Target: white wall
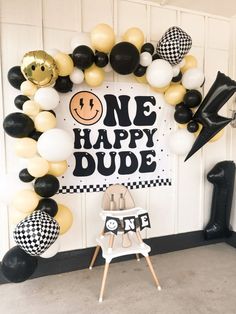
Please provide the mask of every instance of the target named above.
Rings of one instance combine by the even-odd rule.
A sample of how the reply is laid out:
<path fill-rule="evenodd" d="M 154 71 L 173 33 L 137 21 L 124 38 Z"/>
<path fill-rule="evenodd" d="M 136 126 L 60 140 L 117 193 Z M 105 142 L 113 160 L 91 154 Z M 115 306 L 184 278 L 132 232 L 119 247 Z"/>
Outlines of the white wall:
<path fill-rule="evenodd" d="M 169 26 L 179 25 L 191 35 L 193 40 L 193 47 L 191 52 L 197 57 L 200 67 L 204 69 L 206 80 L 204 89 L 206 92 L 214 79 L 218 70 L 228 73 L 231 54 L 229 53 L 231 24 L 229 19 L 213 16 L 205 15 L 179 9 L 164 7 L 144 1 L 122 0 L 1 0 L 1 60 L 0 97 L 3 101 L 0 112 L 0 118 L 16 110 L 13 101 L 19 91 L 14 90 L 7 81 L 7 71 L 13 66 L 19 64 L 24 53 L 31 50 L 55 48 L 68 52 L 70 51 L 70 40 L 78 31 L 89 32 L 98 23 L 107 23 L 114 27 L 117 36 L 121 36 L 129 27 L 135 26 L 141 28 L 145 34 L 147 40 L 156 43 Z M 203 229 L 209 217 L 212 187 L 205 179 L 206 174 L 216 162 L 230 158 L 236 154 L 234 141 L 232 136 L 234 131 L 228 127 L 228 131 L 218 142 L 209 144 L 186 163 L 183 162 L 184 158 L 173 157 L 173 187 L 165 187 L 149 188 L 131 191 L 137 205 L 148 208 L 152 224 L 152 228 L 146 232 L 146 237 L 154 237 Z M 96 205 L 101 203 L 102 193 L 85 193 L 78 195 L 60 195 L 56 198 L 64 201 L 73 211 L 75 220 L 72 228 L 62 238 L 62 250 L 68 250 L 88 247 L 95 245 L 95 238 L 101 227 L 98 215 L 100 208 Z M 15 171 L 20 168 L 12 151 L 12 139 L 5 136 L 1 129 L 0 138 L 0 174 Z M 8 211 L 2 204 L 0 211 L 0 258 L 9 247 L 8 226 Z M 109 75 L 106 80 L 130 81 L 134 78 Z M 236 217 L 233 217 L 234 225 L 236 231 Z M 227 107 L 223 112 L 227 115 Z"/>

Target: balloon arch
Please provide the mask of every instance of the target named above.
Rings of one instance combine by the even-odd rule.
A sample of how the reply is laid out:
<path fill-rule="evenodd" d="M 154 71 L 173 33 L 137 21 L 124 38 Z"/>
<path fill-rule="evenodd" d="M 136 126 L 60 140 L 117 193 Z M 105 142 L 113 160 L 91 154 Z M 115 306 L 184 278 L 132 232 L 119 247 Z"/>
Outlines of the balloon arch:
<path fill-rule="evenodd" d="M 66 54 L 55 49 L 48 51 L 35 51 L 27 52 L 23 57 L 21 65 L 12 67 L 8 73 L 8 79 L 11 85 L 22 92 L 14 100 L 15 105 L 20 111 L 12 113 L 5 117 L 3 125 L 5 132 L 10 136 L 16 138 L 14 149 L 17 157 L 29 159 L 27 168 L 21 170 L 19 174 L 20 180 L 26 183 L 33 182 L 32 188 L 28 188 L 18 191 L 14 196 L 11 204 L 16 212 L 14 238 L 17 245 L 9 250 L 5 255 L 2 262 L 2 271 L 9 281 L 20 282 L 29 278 L 37 267 L 37 256 L 48 258 L 54 255 L 58 252 L 60 244 L 60 236 L 69 230 L 73 221 L 71 210 L 65 205 L 56 203 L 52 196 L 58 192 L 59 186 L 58 177 L 64 174 L 68 167 L 67 160 L 73 150 L 73 138 L 65 131 L 56 127 L 56 115 L 53 110 L 60 104 L 60 93 L 65 93 L 71 91 L 73 84 L 81 84 L 84 80 L 90 87 L 96 87 L 102 84 L 106 72 L 113 70 L 117 73 L 123 75 L 133 74 L 138 83 L 148 84 L 156 93 L 163 93 L 166 103 L 175 107 L 174 120 L 182 127 L 171 136 L 170 147 L 174 153 L 186 154 L 193 144 L 195 138 L 193 134 L 198 135 L 201 125 L 194 117 L 195 108 L 201 104 L 202 96 L 198 89 L 204 84 L 204 74 L 197 66 L 197 61 L 195 57 L 187 54 L 191 48 L 192 42 L 191 37 L 180 28 L 175 26 L 167 30 L 158 43 L 156 48 L 150 43 L 144 43 L 144 33 L 139 28 L 131 28 L 126 31 L 121 42 L 117 43 L 113 29 L 105 24 L 99 24 L 91 32 L 89 39 L 86 34 L 81 33 L 71 40 L 72 54 Z"/>

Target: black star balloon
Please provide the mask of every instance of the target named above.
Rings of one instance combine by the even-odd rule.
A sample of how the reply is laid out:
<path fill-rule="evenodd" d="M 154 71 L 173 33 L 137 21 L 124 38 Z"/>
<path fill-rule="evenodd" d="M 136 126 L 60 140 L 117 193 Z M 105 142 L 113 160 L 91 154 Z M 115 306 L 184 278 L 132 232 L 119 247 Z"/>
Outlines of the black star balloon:
<path fill-rule="evenodd" d="M 220 72 L 218 72 L 216 79 L 207 94 L 194 116 L 192 119 L 202 124 L 202 129 L 195 141 L 190 151 L 185 159 L 185 161 L 187 160 L 202 147 L 212 138 L 228 124 L 232 119 L 220 116 L 218 112 L 234 93 L 236 90 L 236 82 L 224 74 Z"/>

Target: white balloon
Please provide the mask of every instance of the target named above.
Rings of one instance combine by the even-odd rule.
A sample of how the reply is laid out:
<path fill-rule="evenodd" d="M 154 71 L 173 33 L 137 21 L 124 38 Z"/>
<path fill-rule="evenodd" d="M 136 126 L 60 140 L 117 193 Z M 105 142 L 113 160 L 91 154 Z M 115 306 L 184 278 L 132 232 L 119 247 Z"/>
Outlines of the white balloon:
<path fill-rule="evenodd" d="M 183 155 L 187 154 L 190 150 L 195 140 L 195 136 L 191 133 L 190 133 L 185 129 L 180 129 L 170 134 L 169 141 L 169 147 L 172 153 L 179 155 Z"/>
<path fill-rule="evenodd" d="M 39 89 L 38 89 L 36 93 L 35 92 L 34 100 L 39 104 L 41 109 L 46 110 L 50 110 L 56 108 L 59 103 L 60 99 L 58 92 L 53 88 L 51 87 L 44 87 Z"/>
<path fill-rule="evenodd" d="M 140 55 L 140 65 L 144 66 L 145 67 L 149 66 L 152 62 L 152 55 L 148 52 L 142 52 Z"/>
<path fill-rule="evenodd" d="M 82 70 L 76 68 L 75 67 L 73 71 L 70 75 L 70 80 L 75 84 L 81 84 L 83 82 L 84 78 L 84 74 Z"/>
<path fill-rule="evenodd" d="M 60 52 L 58 49 L 52 48 L 54 49 L 47 49 L 46 52 L 53 57 Z"/>
<path fill-rule="evenodd" d="M 60 246 L 60 238 L 58 237 L 56 241 L 42 254 L 41 253 L 40 257 L 45 258 L 50 258 L 54 256 L 59 252 Z"/>
<path fill-rule="evenodd" d="M 74 141 L 72 136 L 67 132 L 63 130 L 58 128 L 54 128 L 47 131 L 42 134 L 39 139 L 37 143 L 37 148 L 40 155 L 45 159 L 52 162 L 62 161 L 67 159 L 72 153 L 73 151 Z"/>
<path fill-rule="evenodd" d="M 146 78 L 149 84 L 154 87 L 161 88 L 166 86 L 171 82 L 173 75 L 173 71 L 172 67 L 169 62 L 165 61 L 167 60 L 158 59 L 152 62 L 148 67 L 146 73 Z"/>
<path fill-rule="evenodd" d="M 173 77 L 179 76 L 178 75 L 180 72 L 180 67 L 177 65 L 173 66 L 172 65 L 173 73 Z"/>
<path fill-rule="evenodd" d="M 182 81 L 182 85 L 187 89 L 199 89 L 204 82 L 204 78 L 205 80 L 204 74 L 201 69 L 197 68 L 190 68 L 183 74 Z"/>
<path fill-rule="evenodd" d="M 93 49 L 91 46 L 90 35 L 87 33 L 79 33 L 79 34 L 72 38 L 71 43 L 71 47 L 73 51 L 76 47 L 77 47 L 81 45 L 85 45 L 91 47 L 89 48 Z"/>

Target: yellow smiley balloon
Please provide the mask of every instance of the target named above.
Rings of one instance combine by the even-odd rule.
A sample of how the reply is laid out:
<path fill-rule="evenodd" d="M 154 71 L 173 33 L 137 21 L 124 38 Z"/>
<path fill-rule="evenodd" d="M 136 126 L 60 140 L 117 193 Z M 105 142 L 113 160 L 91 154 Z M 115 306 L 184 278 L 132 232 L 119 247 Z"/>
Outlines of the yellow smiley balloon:
<path fill-rule="evenodd" d="M 32 51 L 25 54 L 22 60 L 21 69 L 22 73 L 27 80 L 40 87 L 53 85 L 56 80 L 58 76 L 58 70 L 54 59 L 48 54 L 44 51 L 40 50 L 38 51 Z"/>

